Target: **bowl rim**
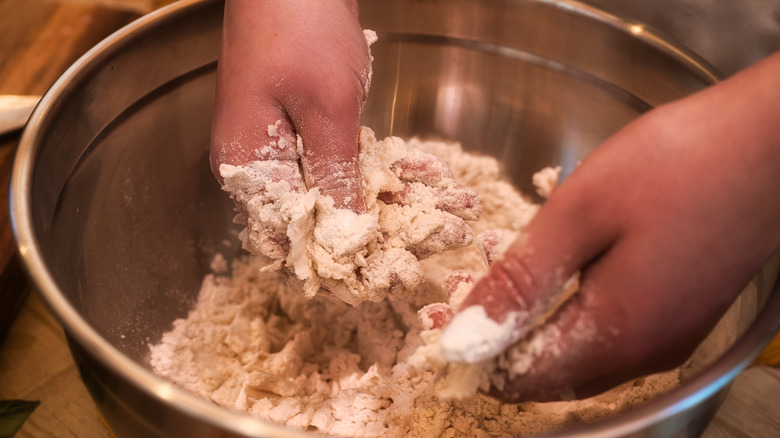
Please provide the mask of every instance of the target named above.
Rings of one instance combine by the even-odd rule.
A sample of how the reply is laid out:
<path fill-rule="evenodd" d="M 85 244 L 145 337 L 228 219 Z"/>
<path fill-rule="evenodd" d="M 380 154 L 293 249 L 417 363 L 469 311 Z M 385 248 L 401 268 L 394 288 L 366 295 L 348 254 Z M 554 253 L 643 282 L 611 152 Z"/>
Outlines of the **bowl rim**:
<path fill-rule="evenodd" d="M 313 435 L 217 406 L 168 381 L 126 356 L 96 332 L 68 301 L 46 266 L 39 242 L 33 230 L 31 212 L 34 208 L 30 195 L 32 175 L 40 141 L 51 117 L 56 115 L 59 100 L 67 96 L 70 85 L 79 79 L 87 68 L 124 46 L 136 34 L 218 0 L 180 0 L 143 16 L 115 32 L 80 57 L 47 91 L 31 115 L 20 140 L 11 170 L 9 207 L 14 238 L 22 264 L 37 291 L 76 344 L 103 365 L 133 384 L 138 390 L 181 413 L 228 432 L 248 436 L 259 436 L 271 433 L 275 436 L 308 437 Z M 634 433 L 692 409 L 728 386 L 733 379 L 753 361 L 780 328 L 780 281 L 778 281 L 764 308 L 740 339 L 721 357 L 701 373 L 679 387 L 621 415 L 601 420 L 565 435 L 570 436 L 611 436 Z M 679 62 L 711 83 L 719 82 L 724 76 L 697 55 L 683 47 L 677 46 L 648 27 L 619 17 L 575 0 L 509 0 L 544 3 L 572 10 L 609 26 L 615 27 L 672 56 Z"/>

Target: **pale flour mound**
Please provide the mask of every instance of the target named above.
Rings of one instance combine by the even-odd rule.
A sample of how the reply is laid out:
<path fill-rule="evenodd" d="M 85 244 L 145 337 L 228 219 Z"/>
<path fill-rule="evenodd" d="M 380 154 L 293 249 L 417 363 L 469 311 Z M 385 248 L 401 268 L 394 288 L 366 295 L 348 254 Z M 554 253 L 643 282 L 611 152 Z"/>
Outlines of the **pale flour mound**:
<path fill-rule="evenodd" d="M 254 254 L 266 256 L 273 261 L 266 269 L 273 270 L 282 269 L 298 279 L 305 296 L 310 298 L 323 290 L 350 304 L 357 305 L 364 301 L 380 301 L 389 295 L 400 297 L 410 294 L 425 278 L 419 261 L 434 254 L 470 244 L 473 238 L 471 229 L 464 220 L 478 220 L 480 212 L 479 200 L 475 194 L 455 181 L 450 170 L 433 156 L 418 150 L 396 137 L 377 140 L 369 127 L 361 129 L 359 158 L 367 212 L 362 214 L 335 207 L 333 198 L 321 196 L 317 188 L 306 189 L 295 164 L 272 161 L 254 161 L 241 166 L 221 165 L 220 172 L 224 180 L 223 190 L 229 192 L 237 207 L 236 222 L 246 226 L 240 236 L 245 249 Z"/>
<path fill-rule="evenodd" d="M 188 390 L 219 405 L 290 427 L 349 437 L 494 437 L 547 433 L 627 410 L 675 386 L 679 382 L 675 372 L 640 379 L 588 400 L 574 402 L 506 404 L 477 394 L 461 400 L 443 400 L 437 397 L 437 374 L 410 362 L 418 349 L 434 345 L 439 331 L 426 328 L 430 321 L 418 319 L 418 310 L 431 303 L 448 302 L 443 280 L 454 271 L 484 272 L 482 256 L 474 244 L 434 256 L 420 263 L 425 277 L 413 296 L 352 306 L 324 294 L 307 299 L 277 273 L 258 269 L 268 262 L 253 256 L 234 262 L 231 275 L 208 275 L 204 280 L 197 303 L 186 319 L 178 319 L 157 345 L 150 346 L 151 364 L 156 372 Z M 471 224 L 476 234 L 493 229 L 514 233 L 520 232 L 539 208 L 526 200 L 502 177 L 497 160 L 464 153 L 458 145 L 412 140 L 408 146 L 437 155 L 452 169 L 455 179 L 473 189 L 484 208 L 480 221 Z"/>

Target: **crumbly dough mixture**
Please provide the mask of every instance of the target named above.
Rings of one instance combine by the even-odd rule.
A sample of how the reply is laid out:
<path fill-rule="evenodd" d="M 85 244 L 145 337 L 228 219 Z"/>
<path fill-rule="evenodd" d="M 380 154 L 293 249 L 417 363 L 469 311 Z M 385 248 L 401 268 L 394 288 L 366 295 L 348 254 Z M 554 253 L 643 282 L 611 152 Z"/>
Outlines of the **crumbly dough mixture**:
<path fill-rule="evenodd" d="M 436 394 L 446 394 L 446 379 L 437 379 L 436 367 L 425 363 L 427 355 L 416 352 L 434 345 L 440 330 L 436 329 L 437 306 L 457 306 L 458 292 L 449 299 L 445 284 L 456 272 L 484 272 L 483 256 L 475 244 L 434 255 L 420 263 L 423 278 L 413 295 L 352 306 L 333 296 L 317 295 L 308 299 L 278 271 L 262 270 L 270 261 L 262 257 L 246 257 L 233 263 L 231 272 L 220 271 L 205 277 L 196 305 L 185 319 L 178 319 L 157 345 L 150 346 L 150 364 L 158 374 L 214 403 L 290 427 L 349 437 L 490 437 L 545 433 L 562 429 L 624 411 L 671 388 L 678 384 L 678 373 L 670 372 L 640 379 L 591 399 L 570 402 L 505 404 L 478 394 L 462 399 L 443 399 Z M 500 166 L 496 159 L 464 153 L 457 144 L 412 140 L 405 146 L 438 156 L 453 171 L 454 179 L 474 191 L 482 204 L 482 219 L 469 224 L 475 235 L 491 230 L 519 233 L 539 208 L 525 200 L 502 176 Z M 214 263 L 213 267 L 224 268 L 224 263 Z"/>
<path fill-rule="evenodd" d="M 378 141 L 370 128 L 362 127 L 359 141 L 359 158 L 367 211 L 362 214 L 334 207 L 334 200 L 328 196 L 321 196 L 317 188 L 305 189 L 296 166 L 272 161 L 254 161 L 241 166 L 222 165 L 219 170 L 224 179 L 223 189 L 228 192 L 238 207 L 236 222 L 246 226 L 240 236 L 245 250 L 273 259 L 267 270 L 281 269 L 295 277 L 307 298 L 325 290 L 353 306 L 365 301 L 381 301 L 389 294 L 398 297 L 410 295 L 425 278 L 419 261 L 434 254 L 470 244 L 473 238 L 472 230 L 465 221 L 478 219 L 481 210 L 478 198 L 470 189 L 456 182 L 449 168 L 434 156 L 409 146 L 399 138 L 391 137 Z M 268 133 L 273 137 L 275 132 L 272 124 Z"/>

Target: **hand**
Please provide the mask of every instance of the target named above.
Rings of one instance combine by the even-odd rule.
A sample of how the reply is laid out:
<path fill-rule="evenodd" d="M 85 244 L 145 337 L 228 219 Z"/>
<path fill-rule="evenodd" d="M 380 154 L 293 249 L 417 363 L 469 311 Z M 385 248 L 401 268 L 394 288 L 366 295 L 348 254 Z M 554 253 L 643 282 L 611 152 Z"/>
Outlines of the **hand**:
<path fill-rule="evenodd" d="M 564 282 L 577 272 L 581 273 L 580 289 L 543 328 L 547 342 L 523 370 L 498 369 L 506 384 L 494 384 L 489 394 L 508 401 L 541 401 L 590 396 L 635 377 L 675 367 L 683 362 L 712 328 L 751 277 L 780 245 L 780 205 L 776 193 L 780 178 L 780 55 L 775 55 L 722 83 L 685 99 L 655 109 L 617 133 L 591 154 L 552 195 L 519 239 L 512 244 L 503 257 L 493 263 L 488 275 L 477 283 L 441 336 L 443 352 L 451 360 L 471 363 L 504 353 L 511 359 L 521 340 L 555 299 Z M 479 305 L 504 336 L 497 341 L 496 333 L 481 333 L 466 346 L 456 336 L 468 329 L 467 313 Z M 469 349 L 482 347 L 481 354 Z"/>
<path fill-rule="evenodd" d="M 228 0 L 226 4 L 223 37 L 218 69 L 216 102 L 212 133 L 211 162 L 212 170 L 220 182 L 219 166 L 224 163 L 238 166 L 254 160 L 268 161 L 274 177 L 288 179 L 292 187 L 319 187 L 322 194 L 332 196 L 337 206 L 360 213 L 365 210 L 360 172 L 357 161 L 360 114 L 370 81 L 371 61 L 367 44 L 358 20 L 357 6 L 355 0 L 292 0 L 278 1 Z M 299 157 L 296 141 L 296 133 L 302 138 L 303 154 Z"/>

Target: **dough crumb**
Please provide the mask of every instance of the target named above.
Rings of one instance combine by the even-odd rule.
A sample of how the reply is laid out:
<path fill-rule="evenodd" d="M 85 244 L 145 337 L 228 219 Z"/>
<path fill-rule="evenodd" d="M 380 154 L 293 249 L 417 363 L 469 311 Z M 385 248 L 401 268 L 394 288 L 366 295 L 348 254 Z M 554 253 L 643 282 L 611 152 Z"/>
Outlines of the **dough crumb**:
<path fill-rule="evenodd" d="M 561 166 L 557 166 L 553 167 L 547 167 L 540 170 L 535 173 L 532 178 L 532 182 L 536 188 L 537 193 L 544 198 L 549 198 L 550 196 L 557 187 L 559 182 L 561 170 L 562 170 Z"/>

